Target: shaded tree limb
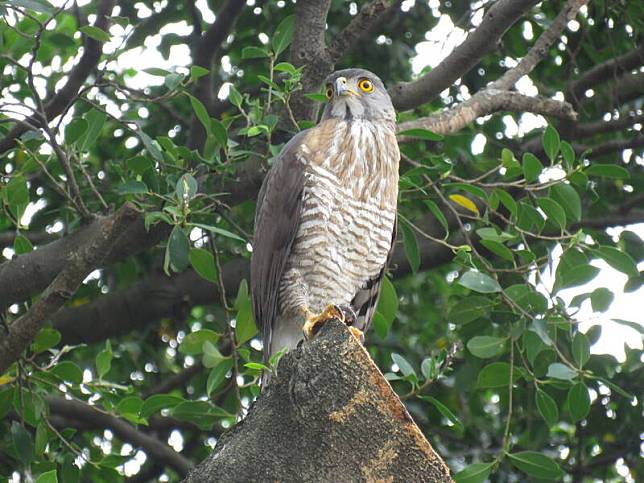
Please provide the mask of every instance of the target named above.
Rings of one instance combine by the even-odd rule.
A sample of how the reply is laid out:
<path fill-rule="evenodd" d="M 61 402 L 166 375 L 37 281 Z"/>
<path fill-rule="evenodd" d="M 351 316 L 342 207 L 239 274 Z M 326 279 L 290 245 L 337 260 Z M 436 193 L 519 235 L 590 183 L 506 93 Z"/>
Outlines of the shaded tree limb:
<path fill-rule="evenodd" d="M 244 420 L 220 438 L 213 452 L 187 476 L 185 482 L 308 481 L 389 481 L 452 482 L 449 470 L 416 426 L 401 401 L 384 378 L 364 348 L 341 322 L 333 320 L 325 325 L 314 339 L 287 353 L 278 364 L 277 374 L 252 407 Z"/>
<path fill-rule="evenodd" d="M 582 101 L 581 97 L 586 90 L 612 78 L 616 78 L 621 74 L 644 64 L 644 44 L 625 54 L 596 65 L 582 74 L 578 79 L 570 83 L 567 90 L 566 96 L 572 103 L 576 104 Z"/>
<path fill-rule="evenodd" d="M 396 85 L 388 91 L 397 110 L 409 110 L 423 103 L 430 102 L 442 91 L 451 86 L 454 81 L 461 77 L 475 66 L 479 60 L 496 49 L 497 43 L 507 30 L 531 8 L 539 2 L 533 0 L 499 0 L 492 5 L 486 13 L 481 23 L 474 31 L 470 32 L 466 39 L 434 69 L 417 80 Z"/>
<path fill-rule="evenodd" d="M 98 410 L 93 406 L 74 400 L 68 400 L 60 397 L 48 396 L 46 401 L 52 413 L 65 418 L 69 421 L 78 421 L 82 423 L 84 429 L 110 429 L 122 441 L 131 443 L 133 446 L 142 448 L 148 456 L 164 465 L 171 467 L 178 473 L 183 476 L 194 466 L 191 461 L 177 452 L 169 446 L 156 438 L 140 431 L 133 425 L 119 418 Z"/>
<path fill-rule="evenodd" d="M 45 101 L 45 108 L 46 118 L 51 120 L 63 112 L 75 98 L 80 88 L 99 61 L 102 51 L 102 43 L 85 35 L 84 52 L 79 61 L 71 71 L 64 86 L 57 92 L 51 95 L 49 99 Z M 0 141 L 0 154 L 14 147 L 18 138 L 29 129 L 28 124 L 40 126 L 39 116 L 33 116 L 27 119 L 27 124 L 23 123 L 16 124 Z M 101 0 L 97 7 L 97 14 L 94 26 L 106 31 L 109 29 L 109 18 L 116 0 Z"/>
<path fill-rule="evenodd" d="M 453 133 L 465 127 L 480 117 L 501 111 L 530 112 L 550 117 L 569 120 L 575 119 L 576 114 L 570 104 L 539 96 L 526 96 L 514 91 L 487 88 L 476 93 L 469 99 L 454 107 L 433 115 L 401 123 L 397 127 L 399 132 L 410 129 L 421 128 L 429 130 L 439 134 L 448 134 Z M 408 142 L 414 139 L 400 134 L 397 141 L 402 142 Z"/>
<path fill-rule="evenodd" d="M 519 62 L 516 66 L 512 68 L 491 84 L 489 88 L 498 89 L 508 89 L 515 85 L 518 80 L 524 75 L 528 75 L 547 54 L 550 47 L 561 35 L 570 20 L 576 16 L 580 8 L 588 2 L 588 0 L 568 0 L 563 8 L 558 14 L 546 30 L 542 33 L 528 52 Z"/>
<path fill-rule="evenodd" d="M 36 245 L 47 244 L 61 238 L 61 236 L 55 233 L 48 233 L 45 231 L 33 231 L 35 232 L 26 231 L 24 232 L 20 232 L 20 235 L 28 239 L 31 243 Z M 0 233 L 0 249 L 14 244 L 17 233 L 15 232 L 6 231 Z"/>
<path fill-rule="evenodd" d="M 336 63 L 345 55 L 352 50 L 355 46 L 375 29 L 382 21 L 386 14 L 400 6 L 401 0 L 373 0 L 372 2 L 364 6 L 345 28 L 338 34 L 327 50 L 332 62 Z"/>
<path fill-rule="evenodd" d="M 304 93 L 318 90 L 323 79 L 333 70 L 334 64 L 325 44 L 326 19 L 330 4 L 330 0 L 301 0 L 296 3 L 295 10 L 295 24 L 292 43 L 290 49 L 290 62 L 296 66 L 305 66 L 302 78 L 302 90 L 294 93 L 289 104 L 296 120 L 304 119 L 313 120 L 317 113 L 318 105 L 304 97 Z"/>
<path fill-rule="evenodd" d="M 8 332 L 0 341 L 0 373 L 4 373 L 28 346 L 45 322 L 63 306 L 65 302 L 71 298 L 85 277 L 103 261 L 111 246 L 128 226 L 138 212 L 130 205 L 126 204 L 113 216 L 100 219 L 100 228 L 85 246 L 67 260 L 66 265 L 43 292 L 39 300 L 32 304 L 27 312 L 8 326 Z"/>

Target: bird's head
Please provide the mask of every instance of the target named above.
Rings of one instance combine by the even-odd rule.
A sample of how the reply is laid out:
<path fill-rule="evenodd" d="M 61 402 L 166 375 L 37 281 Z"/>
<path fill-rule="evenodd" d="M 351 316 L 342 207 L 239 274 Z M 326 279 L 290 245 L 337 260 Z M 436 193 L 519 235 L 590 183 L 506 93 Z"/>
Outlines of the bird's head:
<path fill-rule="evenodd" d="M 354 119 L 362 119 L 374 121 L 395 121 L 395 111 L 390 98 L 382 81 L 372 72 L 362 69 L 351 68 L 334 72 L 325 80 L 325 91 L 328 101 L 321 120 L 336 118 L 349 120 Z"/>

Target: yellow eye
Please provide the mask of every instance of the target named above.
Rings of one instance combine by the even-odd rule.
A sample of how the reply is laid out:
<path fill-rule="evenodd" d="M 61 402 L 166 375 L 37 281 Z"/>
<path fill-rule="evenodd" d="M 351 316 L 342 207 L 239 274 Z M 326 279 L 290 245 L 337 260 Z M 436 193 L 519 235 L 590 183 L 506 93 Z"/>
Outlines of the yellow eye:
<path fill-rule="evenodd" d="M 374 86 L 372 82 L 367 79 L 363 79 L 359 81 L 358 85 L 361 90 L 366 93 L 370 93 L 374 91 Z"/>
<path fill-rule="evenodd" d="M 327 99 L 331 99 L 333 96 L 333 89 L 331 85 L 327 85 L 326 91 L 326 95 Z"/>

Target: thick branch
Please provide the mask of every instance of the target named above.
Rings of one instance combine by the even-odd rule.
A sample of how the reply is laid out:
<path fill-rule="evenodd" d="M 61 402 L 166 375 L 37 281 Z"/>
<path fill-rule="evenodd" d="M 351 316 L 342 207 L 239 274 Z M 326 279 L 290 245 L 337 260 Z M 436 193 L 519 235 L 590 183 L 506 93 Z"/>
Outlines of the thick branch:
<path fill-rule="evenodd" d="M 222 436 L 212 454 L 188 475 L 187 483 L 267 481 L 379 481 L 452 482 L 447 466 L 435 452 L 411 418 L 403 405 L 364 349 L 340 322 L 334 320 L 327 323 L 315 338 L 285 355 L 280 361 L 277 372 L 266 389 L 254 404 L 244 421 Z"/>
<path fill-rule="evenodd" d="M 302 79 L 303 90 L 295 93 L 291 100 L 290 105 L 296 120 L 308 119 L 313 120 L 317 113 L 318 105 L 304 97 L 304 93 L 317 91 L 325 77 L 333 70 L 334 64 L 326 48 L 325 41 L 326 19 L 330 4 L 330 0 L 301 0 L 296 3 L 295 10 L 295 25 L 293 39 L 290 50 L 290 62 L 297 66 L 305 66 Z"/>
<path fill-rule="evenodd" d="M 99 61 L 103 44 L 85 35 L 84 52 L 79 61 L 70 73 L 64 86 L 46 102 L 45 110 L 47 119 L 51 120 L 63 112 L 76 96 L 80 88 Z M 93 25 L 105 31 L 109 30 L 109 17 L 114 6 L 115 0 L 100 0 L 97 9 L 97 17 Z M 0 142 L 0 154 L 16 146 L 16 140 L 29 129 L 26 124 L 20 123 L 13 127 Z M 27 120 L 28 125 L 40 125 L 38 118 L 32 117 Z"/>
<path fill-rule="evenodd" d="M 510 89 L 523 76 L 529 74 L 534 68 L 546 55 L 550 47 L 561 35 L 569 21 L 575 17 L 581 7 L 586 4 L 589 0 L 568 0 L 563 8 L 555 18 L 546 31 L 539 37 L 535 43 L 517 65 L 508 71 L 499 79 L 493 83 L 490 87 L 497 89 Z"/>
<path fill-rule="evenodd" d="M 611 78 L 616 78 L 621 74 L 629 71 L 643 64 L 644 64 L 644 44 L 630 52 L 597 65 L 583 73 L 581 77 L 575 81 L 571 82 L 568 88 L 567 95 L 574 103 L 583 95 L 586 90 L 603 82 Z"/>
<path fill-rule="evenodd" d="M 501 111 L 530 112 L 559 119 L 574 120 L 576 115 L 570 104 L 539 96 L 532 97 L 523 95 L 517 92 L 506 90 L 502 91 L 490 88 L 486 88 L 462 103 L 450 109 L 433 115 L 402 123 L 398 125 L 398 130 L 403 131 L 416 128 L 423 128 L 439 134 L 448 134 L 453 133 L 470 124 L 479 117 Z M 412 140 L 405 136 L 398 136 L 399 142 L 406 142 Z"/>
<path fill-rule="evenodd" d="M 32 305 L 27 312 L 8 326 L 8 332 L 0 342 L 0 373 L 4 373 L 11 364 L 19 357 L 21 353 L 31 342 L 37 333 L 47 320 L 61 308 L 65 302 L 71 298 L 85 277 L 103 261 L 111 246 L 128 226 L 137 213 L 131 205 L 126 204 L 112 217 L 102 219 L 99 230 L 91 240 L 77 253 L 70 257 L 62 270 L 45 290 L 39 300 Z"/>
<path fill-rule="evenodd" d="M 395 8 L 398 8 L 400 1 L 395 1 L 392 5 L 391 0 L 373 0 L 372 2 L 363 7 L 357 15 L 353 19 L 336 37 L 330 46 L 328 52 L 333 63 L 336 63 L 379 25 L 388 12 Z"/>
<path fill-rule="evenodd" d="M 45 231 L 37 232 L 31 232 L 28 231 L 24 232 L 20 232 L 20 235 L 28 239 L 33 244 L 38 245 L 50 243 L 60 238 L 60 236 L 56 234 L 50 234 Z M 11 246 L 14 244 L 17 233 L 12 231 L 0 232 L 0 250 L 4 247 Z"/>
<path fill-rule="evenodd" d="M 85 428 L 103 429 L 110 428 L 121 441 L 130 442 L 133 446 L 142 448 L 148 456 L 162 464 L 171 467 L 181 475 L 185 475 L 193 466 L 189 460 L 161 441 L 138 430 L 132 425 L 121 419 L 101 411 L 87 404 L 73 400 L 67 400 L 63 398 L 50 396 L 46 399 L 52 413 L 65 418 L 82 422 Z"/>
<path fill-rule="evenodd" d="M 480 25 L 446 58 L 434 69 L 422 77 L 412 82 L 398 84 L 389 90 L 394 106 L 401 111 L 411 109 L 422 103 L 429 102 L 445 89 L 451 86 L 454 81 L 461 77 L 475 66 L 481 58 L 490 53 L 497 47 L 497 42 L 511 26 L 539 1 L 533 0 L 499 0 L 492 5 L 485 15 Z"/>

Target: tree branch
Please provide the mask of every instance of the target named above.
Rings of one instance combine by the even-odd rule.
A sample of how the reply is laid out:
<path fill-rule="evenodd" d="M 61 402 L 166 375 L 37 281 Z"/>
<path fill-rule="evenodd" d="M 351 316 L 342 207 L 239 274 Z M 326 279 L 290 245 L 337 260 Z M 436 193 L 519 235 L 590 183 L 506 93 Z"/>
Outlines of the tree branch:
<path fill-rule="evenodd" d="M 611 78 L 615 78 L 622 73 L 627 72 L 643 64 L 644 64 L 644 45 L 640 45 L 639 47 L 623 55 L 599 64 L 585 72 L 576 80 L 570 83 L 568 87 L 566 97 L 575 103 L 580 101 L 580 99 L 586 90 L 603 82 Z"/>
<path fill-rule="evenodd" d="M 314 121 L 318 108 L 318 104 L 304 97 L 304 93 L 312 92 L 318 90 L 322 81 L 333 70 L 334 64 L 326 48 L 325 42 L 326 20 L 331 0 L 299 0 L 295 6 L 295 24 L 293 38 L 290 50 L 290 62 L 296 66 L 305 66 L 303 71 L 302 82 L 303 89 L 292 96 L 290 106 L 296 120 L 308 119 Z"/>
<path fill-rule="evenodd" d="M 276 375 L 254 404 L 244 420 L 220 438 L 214 452 L 188 475 L 186 483 L 203 483 L 219 481 L 382 481 L 451 482 L 449 470 L 414 423 L 401 401 L 384 378 L 364 348 L 341 322 L 333 320 L 325 324 L 315 338 L 285 355 L 280 361 Z"/>
<path fill-rule="evenodd" d="M 391 0 L 373 0 L 372 2 L 364 6 L 348 25 L 338 34 L 328 49 L 328 53 L 331 59 L 334 64 L 349 52 L 381 23 L 386 14 L 399 6 L 401 2 L 396 0 L 392 3 Z"/>
<path fill-rule="evenodd" d="M 451 86 L 454 81 L 461 77 L 474 67 L 484 56 L 492 52 L 497 46 L 497 42 L 513 24 L 538 2 L 534 0 L 500 0 L 492 4 L 486 13 L 480 25 L 446 58 L 434 69 L 415 81 L 398 84 L 389 90 L 394 106 L 400 111 L 409 110 L 420 104 L 429 102 L 445 89 Z"/>
<path fill-rule="evenodd" d="M 574 120 L 576 115 L 570 104 L 539 96 L 531 97 L 512 91 L 487 88 L 478 92 L 468 100 L 450 109 L 433 115 L 402 123 L 398 125 L 398 132 L 416 128 L 423 128 L 439 134 L 449 134 L 457 131 L 470 124 L 479 117 L 501 111 L 530 112 L 556 118 L 568 120 Z M 398 142 L 410 142 L 413 138 L 398 135 Z"/>
<path fill-rule="evenodd" d="M 80 88 L 99 61 L 102 51 L 102 43 L 85 35 L 84 52 L 79 61 L 71 71 L 64 86 L 47 101 L 45 106 L 46 118 L 52 120 L 64 111 L 77 95 Z M 109 27 L 109 21 L 115 0 L 101 0 L 98 4 L 96 18 L 94 26 L 107 31 Z M 18 138 L 29 129 L 25 123 L 18 123 L 0 141 L 0 154 L 14 147 Z M 37 117 L 31 116 L 26 123 L 38 126 L 40 123 Z"/>
<path fill-rule="evenodd" d="M 85 277 L 102 262 L 110 247 L 127 227 L 137 212 L 131 205 L 126 204 L 112 217 L 102 218 L 100 228 L 93 238 L 80 250 L 68 259 L 64 269 L 55 277 L 53 281 L 44 291 L 39 300 L 34 303 L 27 312 L 9 325 L 7 334 L 0 342 L 0 373 L 4 373 L 28 346 L 45 322 L 62 307 L 65 302 L 71 298 Z"/>
<path fill-rule="evenodd" d="M 162 464 L 171 467 L 182 476 L 186 475 L 193 465 L 191 461 L 167 445 L 155 438 L 138 430 L 132 425 L 121 419 L 101 411 L 87 404 L 74 400 L 68 400 L 60 397 L 48 396 L 46 400 L 52 413 L 70 420 L 81 421 L 86 429 L 102 429 L 109 428 L 120 439 L 144 450 L 148 456 Z"/>

